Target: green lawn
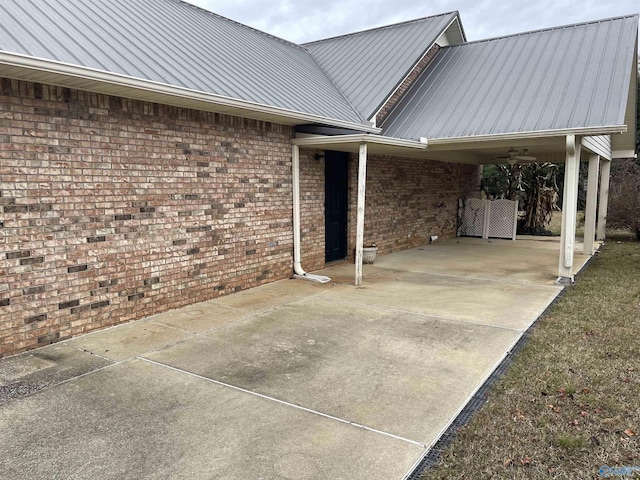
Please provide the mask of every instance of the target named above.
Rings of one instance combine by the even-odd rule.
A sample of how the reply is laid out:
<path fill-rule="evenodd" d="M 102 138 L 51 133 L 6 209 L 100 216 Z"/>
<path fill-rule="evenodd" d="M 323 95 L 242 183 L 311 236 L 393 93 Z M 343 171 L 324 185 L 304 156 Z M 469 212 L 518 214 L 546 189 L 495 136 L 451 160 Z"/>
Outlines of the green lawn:
<path fill-rule="evenodd" d="M 640 243 L 624 240 L 610 239 L 565 294 L 540 320 L 531 333 L 530 340 L 517 356 L 508 371 L 491 390 L 487 404 L 457 434 L 453 442 L 445 451 L 438 466 L 424 472 L 422 479 L 466 478 L 471 479 L 577 479 L 604 478 L 598 473 L 601 467 L 639 467 L 632 478 L 640 478 L 640 307 Z"/>

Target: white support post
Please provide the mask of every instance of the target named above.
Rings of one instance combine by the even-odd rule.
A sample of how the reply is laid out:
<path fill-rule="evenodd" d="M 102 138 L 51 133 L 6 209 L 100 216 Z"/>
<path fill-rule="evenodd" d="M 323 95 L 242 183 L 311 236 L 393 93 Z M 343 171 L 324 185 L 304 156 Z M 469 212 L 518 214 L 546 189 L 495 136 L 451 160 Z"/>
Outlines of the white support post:
<path fill-rule="evenodd" d="M 600 180 L 599 205 L 598 211 L 597 228 L 597 240 L 604 241 L 606 237 L 606 222 L 608 206 L 609 185 L 610 179 L 610 171 L 611 161 L 603 159 L 601 167 Z"/>
<path fill-rule="evenodd" d="M 573 135 L 566 136 L 566 156 L 563 201 L 562 217 L 561 238 L 558 277 L 556 283 L 561 284 L 572 284 L 574 279 L 573 272 L 573 258 L 575 239 L 577 209 L 579 166 L 581 147 L 581 142 Z"/>
<path fill-rule="evenodd" d="M 589 166 L 587 192 L 585 214 L 585 225 L 584 236 L 583 255 L 592 255 L 594 251 L 594 244 L 596 225 L 596 219 L 597 197 L 600 157 L 598 154 L 591 154 L 589 157 Z"/>
<path fill-rule="evenodd" d="M 489 238 L 489 234 L 491 214 L 491 201 L 487 198 L 484 202 L 484 218 L 482 238 L 486 240 Z"/>
<path fill-rule="evenodd" d="M 367 144 L 363 142 L 360 145 L 359 151 L 358 174 L 357 207 L 356 237 L 355 260 L 355 286 L 362 286 L 362 267 L 363 257 L 364 235 L 365 203 L 366 175 L 367 153 Z"/>
<path fill-rule="evenodd" d="M 517 234 L 517 227 L 519 208 L 519 201 L 515 199 L 514 214 L 513 231 L 512 240 L 516 242 Z"/>

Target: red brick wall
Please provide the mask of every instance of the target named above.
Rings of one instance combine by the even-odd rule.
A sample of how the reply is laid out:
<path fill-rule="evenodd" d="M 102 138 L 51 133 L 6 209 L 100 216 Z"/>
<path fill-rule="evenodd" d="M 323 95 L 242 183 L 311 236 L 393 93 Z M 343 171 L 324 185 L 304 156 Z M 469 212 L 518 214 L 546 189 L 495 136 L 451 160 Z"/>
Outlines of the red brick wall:
<path fill-rule="evenodd" d="M 95 329 L 132 320 L 289 276 L 292 262 L 291 127 L 5 79 L 0 84 L 0 357 L 12 354 Z M 317 227 L 306 226 L 308 236 Z"/>
<path fill-rule="evenodd" d="M 365 242 L 377 244 L 383 254 L 427 244 L 431 235 L 437 235 L 441 238 L 455 238 L 458 199 L 463 198 L 477 197 L 479 193 L 479 172 L 477 166 L 405 158 L 370 155 L 368 159 L 365 220 Z M 302 265 L 308 272 L 324 268 L 324 244 L 325 238 L 324 215 L 324 160 L 313 160 L 315 154 L 324 152 L 313 150 L 301 150 L 300 154 L 302 254 Z M 350 157 L 349 174 L 348 257 L 353 260 L 355 241 L 357 198 L 357 154 Z"/>
<path fill-rule="evenodd" d="M 323 159 L 314 160 L 316 154 L 324 155 L 324 151 L 318 150 L 300 150 L 300 186 L 301 208 L 301 249 L 302 267 L 308 271 L 318 270 L 324 268 L 325 262 L 325 211 L 324 207 L 325 199 L 325 165 Z"/>
<path fill-rule="evenodd" d="M 398 157 L 372 156 L 367 159 L 367 170 L 365 212 L 365 243 L 376 243 L 379 248 L 379 255 L 428 244 L 430 235 L 437 235 L 442 239 L 456 236 L 457 209 L 458 199 L 478 196 L 479 190 L 479 175 L 477 166 Z M 351 158 L 349 200 L 350 205 L 349 220 L 349 258 L 354 258 L 357 200 L 357 158 Z"/>
<path fill-rule="evenodd" d="M 376 121 L 377 125 L 381 125 L 387 116 L 402 98 L 413 83 L 430 63 L 432 59 L 436 56 L 441 47 L 435 43 L 423 57 L 405 79 L 394 93 L 380 110 L 376 116 Z"/>

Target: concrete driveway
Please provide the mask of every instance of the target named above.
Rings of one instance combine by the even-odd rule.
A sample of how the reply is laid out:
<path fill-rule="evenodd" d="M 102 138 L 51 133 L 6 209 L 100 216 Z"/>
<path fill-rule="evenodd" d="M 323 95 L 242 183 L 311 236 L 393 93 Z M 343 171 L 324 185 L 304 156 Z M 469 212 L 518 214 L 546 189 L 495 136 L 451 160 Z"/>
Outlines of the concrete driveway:
<path fill-rule="evenodd" d="M 56 344 L 39 350 L 0 361 L 0 471 L 5 478 L 20 479 L 153 478 L 218 479 L 403 479 L 413 468 L 520 337 L 562 289 L 554 284 L 558 258 L 558 239 L 509 241 L 464 239 L 424 247 L 380 257 L 373 266 L 365 266 L 365 287 L 352 287 L 353 265 L 339 264 L 322 272 L 334 280 L 325 286 L 298 280 L 287 280 Z M 589 257 L 576 255 L 580 267 Z"/>

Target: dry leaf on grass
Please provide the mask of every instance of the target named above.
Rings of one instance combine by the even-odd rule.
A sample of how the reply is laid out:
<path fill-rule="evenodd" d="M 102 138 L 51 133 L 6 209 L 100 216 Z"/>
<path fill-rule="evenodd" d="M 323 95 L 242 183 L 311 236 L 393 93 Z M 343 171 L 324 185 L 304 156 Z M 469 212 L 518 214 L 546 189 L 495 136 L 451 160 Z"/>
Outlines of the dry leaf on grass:
<path fill-rule="evenodd" d="M 520 460 L 521 464 L 524 466 L 528 466 L 531 464 L 532 460 L 532 458 L 528 456 L 526 456 Z"/>

